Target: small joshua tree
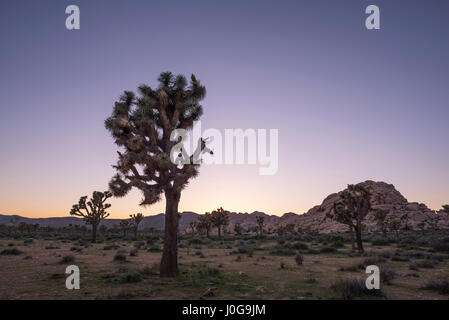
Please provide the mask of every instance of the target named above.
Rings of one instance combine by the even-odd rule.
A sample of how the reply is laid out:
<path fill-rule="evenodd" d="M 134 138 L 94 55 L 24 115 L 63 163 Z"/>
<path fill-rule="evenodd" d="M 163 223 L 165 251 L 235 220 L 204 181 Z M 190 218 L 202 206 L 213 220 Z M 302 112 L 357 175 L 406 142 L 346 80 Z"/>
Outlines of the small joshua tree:
<path fill-rule="evenodd" d="M 203 112 L 200 102 L 205 96 L 206 92 L 205 88 L 192 74 L 190 84 L 183 75 L 174 76 L 171 72 L 164 72 L 158 77 L 159 86 L 154 89 L 146 85 L 139 86 L 139 95 L 127 90 L 115 104 L 112 114 L 105 122 L 106 129 L 110 131 L 115 143 L 124 150 L 118 153 L 118 161 L 115 167 L 117 173 L 112 179 L 109 186 L 115 197 L 124 197 L 133 187 L 140 190 L 144 196 L 140 204 L 144 206 L 153 204 L 159 201 L 164 194 L 166 202 L 164 244 L 160 267 L 160 275 L 172 277 L 178 275 L 178 230 L 179 222 L 178 207 L 182 191 L 187 185 L 191 179 L 197 176 L 200 163 L 200 155 L 206 151 L 213 153 L 205 147 L 205 140 L 199 139 L 197 148 L 193 154 L 189 156 L 181 146 L 182 138 L 182 133 L 192 128 L 195 121 L 199 120 Z"/>
<path fill-rule="evenodd" d="M 399 241 L 399 232 L 401 228 L 401 221 L 397 219 L 393 219 L 389 221 L 388 224 L 389 229 L 393 231 L 395 235 L 396 239 L 396 241 Z"/>
<path fill-rule="evenodd" d="M 221 237 L 221 235 L 223 227 L 228 225 L 229 223 L 229 217 L 228 214 L 230 213 L 221 207 L 216 210 L 212 211 L 211 216 L 212 225 L 216 227 L 217 227 L 218 233 L 218 237 Z"/>
<path fill-rule="evenodd" d="M 112 193 L 108 191 L 102 192 L 94 191 L 89 201 L 87 201 L 87 196 L 81 197 L 78 203 L 73 205 L 70 214 L 76 216 L 82 217 L 86 223 L 92 225 L 92 242 L 96 243 L 97 229 L 99 224 L 101 220 L 106 218 L 110 215 L 105 211 L 112 206 L 105 201 L 109 198 L 112 197 Z"/>
<path fill-rule="evenodd" d="M 326 214 L 326 217 L 349 226 L 350 230 L 354 230 L 356 238 L 358 252 L 364 253 L 362 238 L 363 221 L 372 208 L 370 203 L 372 192 L 370 189 L 363 184 L 357 184 L 355 185 L 348 185 L 347 189 L 339 193 L 339 199 L 334 205 L 330 212 Z"/>
<path fill-rule="evenodd" d="M 138 227 L 141 222 L 144 218 L 144 216 L 142 213 L 138 213 L 136 214 L 131 214 L 130 216 L 133 227 L 134 232 L 134 236 L 137 238 L 138 231 Z"/>
<path fill-rule="evenodd" d="M 125 220 L 121 220 L 119 224 L 119 227 L 123 233 L 123 237 L 126 237 L 129 230 L 131 226 L 131 220 L 129 219 L 123 219 Z"/>
<path fill-rule="evenodd" d="M 193 235 L 195 234 L 195 230 L 197 227 L 197 222 L 193 221 L 189 223 L 189 226 L 191 230 L 191 234 Z"/>
<path fill-rule="evenodd" d="M 211 214 L 210 212 L 207 212 L 203 215 L 198 216 L 197 229 L 205 232 L 207 237 L 209 237 L 209 234 L 212 227 L 212 223 Z"/>
<path fill-rule="evenodd" d="M 374 217 L 376 221 L 376 223 L 378 227 L 382 233 L 385 238 L 386 235 L 387 227 L 386 220 L 388 213 L 388 211 L 380 209 L 379 209 L 374 212 Z"/>
<path fill-rule="evenodd" d="M 242 228 L 241 224 L 240 223 L 236 223 L 234 226 L 234 231 L 236 235 L 241 235 L 243 231 Z"/>
<path fill-rule="evenodd" d="M 264 217 L 262 216 L 258 216 L 257 215 L 256 220 L 258 227 L 259 236 L 262 236 L 263 235 L 264 227 Z"/>

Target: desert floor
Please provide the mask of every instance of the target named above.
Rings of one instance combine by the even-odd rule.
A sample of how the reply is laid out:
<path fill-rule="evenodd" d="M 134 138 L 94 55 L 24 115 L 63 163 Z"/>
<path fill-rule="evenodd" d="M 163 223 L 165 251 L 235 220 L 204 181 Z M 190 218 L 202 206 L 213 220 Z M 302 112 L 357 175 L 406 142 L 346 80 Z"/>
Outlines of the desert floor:
<path fill-rule="evenodd" d="M 351 253 L 350 244 L 342 244 L 338 249 L 324 250 L 322 244 L 312 242 L 300 244 L 303 261 L 302 265 L 296 264 L 295 255 L 281 250 L 289 243 L 281 244 L 274 240 L 208 240 L 194 239 L 179 248 L 179 259 L 180 275 L 176 278 L 159 278 L 158 266 L 161 256 L 161 243 L 149 243 L 144 241 L 120 240 L 91 244 L 67 240 L 28 240 L 0 239 L 0 251 L 16 248 L 20 251 L 17 255 L 3 253 L 0 257 L 0 299 L 213 299 L 337 299 L 348 298 L 342 291 L 333 289 L 332 285 L 340 280 L 357 278 L 366 279 L 364 264 L 374 262 L 393 270 L 392 280 L 381 284 L 382 296 L 360 295 L 349 298 L 362 299 L 448 299 L 449 296 L 421 288 L 432 279 L 449 279 L 448 255 L 429 252 L 428 248 L 401 249 L 394 244 L 376 246 L 366 243 L 366 254 L 362 256 Z M 66 277 L 65 270 L 67 265 L 77 265 L 80 269 L 81 290 L 68 290 L 65 286 Z M 212 296 L 202 297 L 210 287 L 213 292 Z M 118 252 L 119 257 L 127 261 L 118 261 L 114 259 Z"/>

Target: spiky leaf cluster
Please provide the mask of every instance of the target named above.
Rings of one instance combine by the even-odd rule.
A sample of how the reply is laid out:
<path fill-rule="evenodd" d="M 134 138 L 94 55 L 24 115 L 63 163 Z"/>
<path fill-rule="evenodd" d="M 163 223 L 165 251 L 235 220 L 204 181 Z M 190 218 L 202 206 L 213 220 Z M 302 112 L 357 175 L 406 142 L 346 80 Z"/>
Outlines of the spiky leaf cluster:
<path fill-rule="evenodd" d="M 170 159 L 170 153 L 173 147 L 179 141 L 170 141 L 170 136 L 174 129 L 188 130 L 192 128 L 194 121 L 198 121 L 203 112 L 200 102 L 205 96 L 206 90 L 192 74 L 189 84 L 184 76 L 180 75 L 176 76 L 169 72 L 163 72 L 158 79 L 159 84 L 156 89 L 146 85 L 141 85 L 138 89 L 138 94 L 127 90 L 115 104 L 111 115 L 105 122 L 105 128 L 109 130 L 117 145 L 122 148 L 124 152 L 118 152 L 119 158 L 117 164 L 113 167 L 118 171 L 110 182 L 109 186 L 115 197 L 123 197 L 134 187 L 142 191 L 143 195 L 142 205 L 150 205 L 160 200 L 160 196 L 168 187 L 179 193 L 187 184 L 189 179 L 197 176 L 199 164 L 193 161 L 189 164 L 174 164 Z"/>

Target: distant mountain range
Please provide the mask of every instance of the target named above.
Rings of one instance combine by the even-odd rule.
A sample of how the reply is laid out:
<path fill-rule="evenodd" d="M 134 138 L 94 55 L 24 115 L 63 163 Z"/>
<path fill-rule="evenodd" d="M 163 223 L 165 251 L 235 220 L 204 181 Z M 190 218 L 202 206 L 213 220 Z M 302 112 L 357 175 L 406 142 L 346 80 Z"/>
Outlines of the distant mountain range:
<path fill-rule="evenodd" d="M 337 222 L 324 219 L 326 213 L 332 208 L 333 204 L 338 198 L 338 194 L 334 193 L 325 198 L 321 205 L 316 206 L 312 208 L 305 214 L 298 214 L 291 212 L 286 213 L 281 216 L 271 215 L 256 211 L 251 213 L 240 213 L 232 212 L 229 216 L 230 223 L 227 230 L 233 231 L 235 224 L 240 223 L 243 228 L 256 227 L 256 216 L 265 216 L 264 223 L 266 230 L 274 230 L 279 226 L 284 226 L 288 224 L 293 224 L 298 227 L 324 233 L 346 231 L 348 227 Z M 368 180 L 363 183 L 373 188 L 372 205 L 373 209 L 381 209 L 389 211 L 389 215 L 407 222 L 411 226 L 415 228 L 422 221 L 427 221 L 431 218 L 438 217 L 438 228 L 449 228 L 449 214 L 442 211 L 436 213 L 428 208 L 425 204 L 415 203 L 409 203 L 393 185 L 382 182 L 376 182 Z M 42 226 L 57 227 L 62 227 L 70 224 L 75 225 L 85 225 L 84 221 L 80 218 L 72 217 L 50 218 L 28 218 L 15 215 L 0 215 L 0 224 L 11 225 L 23 222 L 30 224 L 38 224 Z M 145 217 L 139 226 L 139 229 L 152 228 L 163 230 L 164 226 L 164 213 Z M 190 223 L 197 220 L 198 214 L 194 212 L 187 211 L 182 213 L 179 225 L 179 230 L 184 231 L 188 228 Z M 374 215 L 370 213 L 366 218 L 365 223 L 368 229 L 375 229 Z M 121 219 L 105 219 L 101 224 L 109 228 L 115 225 L 118 225 Z"/>

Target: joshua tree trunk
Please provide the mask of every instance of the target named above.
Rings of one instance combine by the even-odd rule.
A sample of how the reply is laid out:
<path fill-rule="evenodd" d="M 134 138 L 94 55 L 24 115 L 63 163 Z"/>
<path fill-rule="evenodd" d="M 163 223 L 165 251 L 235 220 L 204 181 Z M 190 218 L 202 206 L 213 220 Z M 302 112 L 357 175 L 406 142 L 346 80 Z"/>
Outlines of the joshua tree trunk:
<path fill-rule="evenodd" d="M 218 237 L 221 238 L 221 226 L 216 227 L 218 228 Z"/>
<path fill-rule="evenodd" d="M 167 189 L 165 192 L 166 201 L 165 220 L 165 234 L 164 245 L 160 268 L 160 276 L 167 277 L 172 277 L 178 275 L 177 250 L 177 246 L 178 224 L 179 220 L 178 211 L 178 206 L 180 198 L 180 193 L 176 192 L 171 189 Z"/>
<path fill-rule="evenodd" d="M 350 237 L 351 239 L 352 251 L 355 251 L 355 246 L 354 235 L 354 231 L 352 225 L 349 225 Z"/>
<path fill-rule="evenodd" d="M 95 243 L 96 241 L 97 234 L 97 230 L 98 224 L 97 223 L 93 223 L 92 226 L 92 242 Z"/>
<path fill-rule="evenodd" d="M 360 253 L 363 253 L 364 251 L 362 239 L 361 234 L 361 227 L 359 223 L 355 228 L 356 230 L 356 234 L 357 248 Z"/>

